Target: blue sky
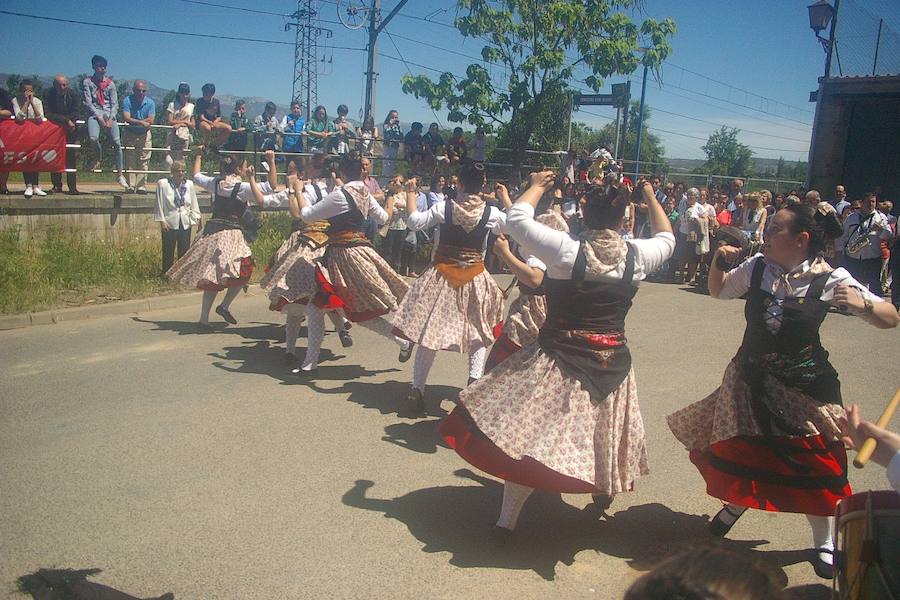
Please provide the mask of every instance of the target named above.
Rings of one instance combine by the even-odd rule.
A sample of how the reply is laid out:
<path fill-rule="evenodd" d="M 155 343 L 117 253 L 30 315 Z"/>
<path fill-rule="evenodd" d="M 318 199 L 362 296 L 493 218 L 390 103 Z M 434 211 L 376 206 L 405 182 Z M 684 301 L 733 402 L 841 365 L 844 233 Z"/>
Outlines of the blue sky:
<path fill-rule="evenodd" d="M 643 0 L 645 15 L 674 18 L 679 30 L 672 42 L 674 51 L 662 70 L 663 86 L 648 82 L 647 101 L 655 110 L 650 125 L 663 140 L 669 158 L 700 158 L 705 138 L 722 123 L 742 130 L 740 141 L 752 146 L 757 156 L 806 160 L 814 107 L 807 99 L 824 69 L 824 54 L 808 26 L 807 0 L 693 0 L 687 1 Z M 109 58 L 111 76 L 127 79 L 145 78 L 160 86 L 173 88 L 182 80 L 190 82 L 196 93 L 205 81 L 214 81 L 221 93 L 269 98 L 286 105 L 291 91 L 293 52 L 291 45 L 274 45 L 106 29 L 2 15 L 5 35 L 0 39 L 1 71 L 44 74 L 87 72 L 91 55 L 99 52 Z M 294 33 L 284 31 L 285 18 L 216 8 L 175 0 L 138 4 L 113 1 L 3 0 L 1 10 L 101 23 L 263 39 L 293 43 Z M 379 40 L 381 53 L 437 69 L 461 73 L 472 60 L 425 45 L 437 46 L 478 57 L 481 43 L 463 38 L 450 26 L 456 9 L 452 1 L 410 0 Z M 332 61 L 320 64 L 319 99 L 332 112 L 339 102 L 348 104 L 354 116 L 363 102 L 365 52 L 334 48 L 321 52 Z M 406 71 L 403 61 L 379 58 L 376 122 L 391 108 L 399 109 L 403 122 L 435 120 L 425 103 L 401 93 L 399 80 Z M 319 16 L 334 35 L 322 45 L 365 48 L 365 32 L 347 30 L 338 22 L 334 0 L 319 0 Z M 297 7 L 293 0 L 270 0 L 250 3 L 237 0 L 208 0 L 213 3 L 288 14 Z M 614 108 L 592 107 L 576 114 L 576 119 L 600 127 L 614 117 Z M 896 20 L 898 10 L 892 0 L 870 0 L 868 9 Z M 631 74 L 633 98 L 640 95 L 640 73 Z M 502 69 L 493 68 L 498 84 L 503 86 Z M 397 2 L 382 0 L 385 15 Z M 409 64 L 411 72 L 437 74 Z M 446 115 L 438 112 L 439 119 L 446 125 Z"/>

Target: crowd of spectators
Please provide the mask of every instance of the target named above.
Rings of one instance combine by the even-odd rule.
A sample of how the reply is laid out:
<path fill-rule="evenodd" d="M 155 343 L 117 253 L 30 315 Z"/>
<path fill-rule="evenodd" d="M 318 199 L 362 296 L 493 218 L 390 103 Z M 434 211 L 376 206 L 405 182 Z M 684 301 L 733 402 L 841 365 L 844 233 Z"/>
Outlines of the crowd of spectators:
<path fill-rule="evenodd" d="M 247 102 L 238 99 L 229 118 L 224 114 L 213 83 L 205 83 L 194 102 L 189 83 L 180 83 L 172 100 L 165 106 L 166 160 L 170 168 L 183 162 L 193 143 L 205 145 L 214 152 L 277 151 L 291 170 L 303 170 L 303 154 L 344 154 L 354 149 L 367 158 L 381 157 L 381 183 L 386 186 L 387 195 L 372 174 L 367 174 L 370 187 L 377 198 L 394 195 L 404 179 L 397 174 L 400 161 L 406 161 L 407 174 L 428 182 L 419 199 L 423 208 L 455 193 L 453 168 L 463 160 L 485 161 L 487 144 L 484 130 L 480 126 L 468 141 L 458 126 L 446 140 L 438 124 L 413 122 L 405 132 L 397 110 L 390 110 L 379 127 L 371 116 L 356 127 L 348 118 L 349 107 L 341 103 L 332 119 L 324 105 L 315 106 L 307 122 L 300 101 L 292 101 L 289 112 L 278 119 L 276 104 L 267 101 L 261 114 L 247 115 Z M 843 266 L 871 289 L 886 293 L 893 281 L 893 303 L 900 303 L 896 211 L 877 189 L 852 199 L 840 184 L 826 201 L 818 190 L 795 189 L 784 195 L 763 189 L 745 193 L 743 179 L 735 178 L 726 185 L 695 186 L 654 176 L 650 180 L 673 225 L 677 241 L 675 255 L 655 279 L 703 287 L 720 230 L 736 227 L 754 250 L 763 247 L 767 223 L 776 210 L 792 202 L 805 203 L 832 214 L 840 229 L 826 251 L 826 259 L 835 266 Z M 69 144 L 78 144 L 78 120 L 86 123 L 86 150 L 92 155 L 91 170 L 99 168 L 103 150 L 100 139 L 105 136 L 113 150 L 117 183 L 129 191 L 146 194 L 152 147 L 151 129 L 156 123 L 156 102 L 150 97 L 146 80 L 134 80 L 130 94 L 119 100 L 116 84 L 107 73 L 108 62 L 101 56 L 92 57 L 93 74 L 80 82 L 81 94 L 72 89 L 66 76 L 58 75 L 42 99 L 36 96 L 33 81 L 23 79 L 15 96 L 0 95 L 0 118 L 53 122 L 63 127 Z M 604 175 L 623 171 L 607 148 L 573 148 L 561 155 L 560 180 L 550 204 L 565 217 L 575 234 L 582 228 L 579 199 L 589 185 L 601 182 Z M 380 231 L 386 255 L 399 271 L 415 272 L 414 248 L 428 245 L 428 235 L 401 229 L 402 219 L 397 219 Z M 647 206 L 638 201 L 628 207 L 621 235 L 627 237 L 649 237 Z M 66 161 L 68 194 L 78 194 L 74 151 L 68 151 Z M 26 197 L 45 195 L 36 172 L 23 173 Z M 51 173 L 52 193 L 63 192 L 61 173 Z M 8 194 L 7 175 L 0 175 L 0 193 Z M 367 234 L 375 241 L 380 235 L 373 223 Z"/>

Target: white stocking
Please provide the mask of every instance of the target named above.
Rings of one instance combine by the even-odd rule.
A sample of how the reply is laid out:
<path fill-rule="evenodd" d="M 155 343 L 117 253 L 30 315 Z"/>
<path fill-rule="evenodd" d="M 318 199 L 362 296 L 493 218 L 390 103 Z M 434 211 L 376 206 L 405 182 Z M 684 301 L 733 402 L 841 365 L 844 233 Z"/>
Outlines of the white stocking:
<path fill-rule="evenodd" d="M 202 299 L 200 323 L 209 324 L 209 315 L 218 292 L 213 290 L 206 290 L 203 292 Z"/>
<path fill-rule="evenodd" d="M 282 310 L 286 317 L 285 339 L 286 351 L 288 353 L 293 354 L 296 348 L 296 342 L 302 323 L 305 318 L 305 313 L 306 307 L 296 304 L 287 304 Z"/>
<path fill-rule="evenodd" d="M 393 325 L 388 321 L 382 317 L 378 317 L 358 323 L 359 325 L 368 329 L 382 336 L 392 339 L 404 349 L 408 347 L 410 342 L 397 337 L 393 335 Z"/>
<path fill-rule="evenodd" d="M 413 371 L 413 376 L 412 387 L 424 392 L 426 381 L 436 356 L 436 351 L 420 346 L 416 349 Z"/>
<path fill-rule="evenodd" d="M 481 347 L 476 350 L 469 353 L 469 378 L 477 380 L 483 376 L 485 364 L 487 356 L 487 348 Z"/>
<path fill-rule="evenodd" d="M 337 311 L 329 311 L 327 315 L 329 319 L 332 323 L 334 327 L 337 332 L 344 330 L 344 324 L 346 323 L 346 319 Z"/>
<path fill-rule="evenodd" d="M 834 517 L 829 517 L 810 515 L 806 515 L 812 530 L 814 544 L 816 549 L 823 548 L 834 551 L 833 529 L 834 527 Z M 834 564 L 832 554 L 819 552 L 819 558 L 828 565 Z"/>
<path fill-rule="evenodd" d="M 500 515 L 496 525 L 503 528 L 511 531 L 515 529 L 519 515 L 526 501 L 534 489 L 532 488 L 505 480 L 503 497 Z"/>
<path fill-rule="evenodd" d="M 321 346 L 324 336 L 324 313 L 322 309 L 311 303 L 307 307 L 307 338 L 308 342 L 306 354 L 301 367 L 302 370 L 312 370 L 317 368 Z"/>

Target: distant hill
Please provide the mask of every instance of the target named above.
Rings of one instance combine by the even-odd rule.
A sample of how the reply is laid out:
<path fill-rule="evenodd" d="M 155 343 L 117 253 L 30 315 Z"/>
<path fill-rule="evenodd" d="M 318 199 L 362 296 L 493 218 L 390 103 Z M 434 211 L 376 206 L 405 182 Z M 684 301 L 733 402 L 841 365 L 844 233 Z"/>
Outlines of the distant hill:
<path fill-rule="evenodd" d="M 696 169 L 701 168 L 705 163 L 705 159 L 691 159 L 665 158 L 666 161 L 673 170 L 684 172 L 692 172 Z M 752 169 L 755 174 L 760 174 L 769 172 L 775 173 L 779 159 L 752 157 Z M 797 162 L 786 160 L 785 165 L 792 168 Z M 806 169 L 806 161 L 801 161 L 802 168 Z"/>

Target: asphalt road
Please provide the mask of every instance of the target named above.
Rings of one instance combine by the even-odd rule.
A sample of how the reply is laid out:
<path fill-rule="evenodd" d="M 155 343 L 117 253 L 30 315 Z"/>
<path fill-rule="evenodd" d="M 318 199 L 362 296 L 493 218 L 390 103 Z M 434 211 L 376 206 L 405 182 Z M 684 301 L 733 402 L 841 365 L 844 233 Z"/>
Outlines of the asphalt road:
<path fill-rule="evenodd" d="M 672 285 L 646 284 L 639 293 L 628 326 L 650 456 L 651 474 L 638 481 L 635 492 L 617 497 L 607 519 L 583 510 L 589 497 L 537 494 L 529 500 L 512 545 L 493 544 L 488 530 L 498 511 L 501 484 L 474 471 L 435 438 L 435 427 L 466 380 L 466 357 L 445 352 L 434 365 L 427 394 L 429 417 L 416 421 L 396 415 L 411 376 L 411 363 L 397 364 L 396 347 L 357 326 L 354 348 L 342 350 L 335 334 L 327 335 L 319 380 L 310 385 L 293 379 L 282 365 L 281 316 L 268 312 L 263 296 L 238 298 L 232 309 L 241 324 L 209 334 L 194 333 L 198 307 L 0 332 L 0 594 L 13 594 L 16 579 L 39 568 L 102 568 L 92 580 L 141 597 L 173 592 L 178 599 L 256 599 L 328 597 L 541 598 L 620 598 L 629 583 L 659 560 L 688 545 L 709 543 L 705 521 L 720 505 L 705 495 L 702 481 L 665 425 L 664 415 L 713 391 L 742 334 L 742 302 L 719 302 Z M 842 378 L 845 401 L 862 403 L 866 415 L 876 416 L 898 385 L 900 331 L 878 331 L 857 319 L 835 314 L 827 318 L 822 337 Z M 811 570 L 810 533 L 804 516 L 751 511 L 736 526 L 725 544 L 752 549 L 781 570 L 786 585 L 800 587 L 808 598 L 827 598 L 826 588 Z M 849 474 L 856 490 L 887 488 L 883 469 L 874 465 Z"/>

